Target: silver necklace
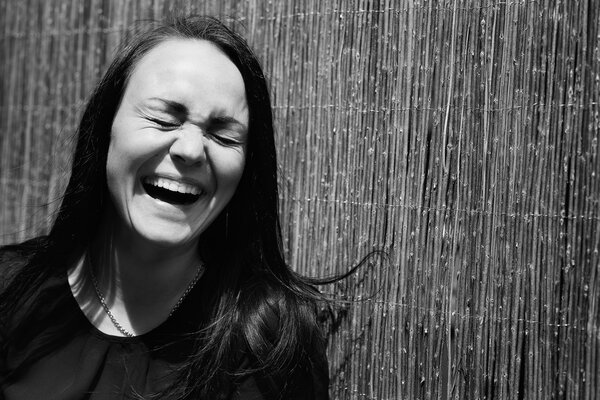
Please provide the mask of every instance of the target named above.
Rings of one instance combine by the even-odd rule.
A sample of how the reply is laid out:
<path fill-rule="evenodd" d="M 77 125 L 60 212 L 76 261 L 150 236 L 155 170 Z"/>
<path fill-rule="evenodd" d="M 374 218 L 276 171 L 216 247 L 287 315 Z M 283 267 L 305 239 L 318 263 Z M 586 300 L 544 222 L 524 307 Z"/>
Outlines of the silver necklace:
<path fill-rule="evenodd" d="M 96 278 L 94 274 L 92 269 L 90 267 L 90 272 L 93 284 L 97 297 L 105 312 L 113 324 L 124 336 L 129 337 L 134 337 L 135 335 L 124 328 L 117 320 L 110 310 L 106 302 L 103 294 L 100 289 Z M 202 269 L 202 264 L 200 264 L 194 277 L 185 290 L 179 299 L 169 313 L 168 317 L 171 317 L 178 308 L 189 293 L 193 288 L 199 279 L 201 275 Z"/>

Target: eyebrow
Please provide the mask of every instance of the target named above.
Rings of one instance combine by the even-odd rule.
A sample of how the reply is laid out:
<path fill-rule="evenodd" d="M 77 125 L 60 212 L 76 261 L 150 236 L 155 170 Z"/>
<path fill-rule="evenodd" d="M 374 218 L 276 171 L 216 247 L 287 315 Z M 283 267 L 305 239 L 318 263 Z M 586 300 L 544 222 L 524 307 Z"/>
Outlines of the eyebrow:
<path fill-rule="evenodd" d="M 238 120 L 232 117 L 224 115 L 213 115 L 214 113 L 209 116 L 209 117 L 211 121 L 221 124 L 226 125 L 235 125 L 244 130 L 247 131 L 247 126 Z"/>
<path fill-rule="evenodd" d="M 161 103 L 167 107 L 167 111 L 177 115 L 183 115 L 187 116 L 189 113 L 189 111 L 186 106 L 178 102 L 154 97 L 149 99 L 149 100 L 153 101 L 157 101 Z"/>
<path fill-rule="evenodd" d="M 176 115 L 177 116 L 189 116 L 189 110 L 185 105 L 175 101 L 154 97 L 148 100 L 157 101 L 164 104 L 167 108 L 167 111 Z M 208 117 L 209 121 L 214 122 L 225 125 L 236 125 L 246 131 L 248 130 L 248 127 L 236 118 L 226 115 L 220 114 L 216 112 L 212 112 Z"/>

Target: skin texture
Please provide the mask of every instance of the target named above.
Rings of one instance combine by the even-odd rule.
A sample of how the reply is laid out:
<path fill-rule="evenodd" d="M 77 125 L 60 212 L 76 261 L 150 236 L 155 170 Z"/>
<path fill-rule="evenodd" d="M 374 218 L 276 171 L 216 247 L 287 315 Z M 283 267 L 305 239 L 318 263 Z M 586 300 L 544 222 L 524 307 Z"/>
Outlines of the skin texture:
<path fill-rule="evenodd" d="M 134 69 L 112 124 L 111 137 L 107 160 L 107 181 L 111 202 L 105 213 L 103 227 L 92 245 L 90 257 L 101 290 L 112 313 L 129 332 L 140 334 L 149 331 L 165 320 L 170 311 L 198 270 L 198 241 L 201 234 L 221 212 L 233 196 L 244 170 L 249 118 L 243 79 L 238 69 L 217 46 L 208 41 L 188 39 L 170 39 L 158 45 L 143 56 Z M 121 335 L 103 311 L 86 274 L 83 259 L 68 274 L 73 294 L 87 318 L 104 333 Z M 175 205 L 151 197 L 144 188 L 143 179 L 159 177 L 186 184 L 202 194 L 193 204 Z"/>
<path fill-rule="evenodd" d="M 230 60 L 214 45 L 207 41 L 185 40 L 169 40 L 151 50 L 136 66 L 113 122 L 107 164 L 108 187 L 123 229 L 138 239 L 163 247 L 196 247 L 199 236 L 217 216 L 233 196 L 244 169 L 248 119 L 248 112 L 243 81 L 240 73 Z M 147 176 L 160 176 L 190 183 L 202 191 L 201 199 L 190 205 L 174 205 L 151 198 L 141 185 L 141 179 Z"/>

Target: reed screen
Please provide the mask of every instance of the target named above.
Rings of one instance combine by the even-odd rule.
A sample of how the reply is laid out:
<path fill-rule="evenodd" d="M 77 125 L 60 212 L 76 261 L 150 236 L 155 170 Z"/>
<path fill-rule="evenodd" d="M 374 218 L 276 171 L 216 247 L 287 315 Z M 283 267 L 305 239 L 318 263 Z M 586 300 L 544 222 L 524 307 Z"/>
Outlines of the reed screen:
<path fill-rule="evenodd" d="M 285 250 L 289 263 L 302 274 L 321 277 L 345 272 L 375 248 L 387 251 L 387 259 L 373 258 L 348 279 L 321 289 L 336 300 L 327 321 L 332 399 L 600 399 L 600 62 L 600 6 L 597 1 L 506 0 L 439 1 L 423 0 L 302 1 L 0 0 L 0 243 L 10 243 L 48 231 L 67 179 L 74 132 L 86 100 L 132 23 L 188 11 L 220 17 L 246 37 L 264 65 L 272 91 L 280 169 L 280 200 Z"/>

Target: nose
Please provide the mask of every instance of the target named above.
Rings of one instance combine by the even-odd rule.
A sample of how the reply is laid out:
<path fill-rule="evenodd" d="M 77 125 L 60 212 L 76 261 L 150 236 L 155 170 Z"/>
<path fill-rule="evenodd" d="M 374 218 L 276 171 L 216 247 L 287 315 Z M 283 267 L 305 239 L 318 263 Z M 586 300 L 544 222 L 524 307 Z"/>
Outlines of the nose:
<path fill-rule="evenodd" d="M 190 126 L 188 127 L 184 127 L 176 134 L 178 135 L 176 139 L 171 145 L 169 151 L 172 158 L 178 162 L 189 166 L 200 163 L 203 163 L 206 159 L 205 136 L 199 127 Z"/>

